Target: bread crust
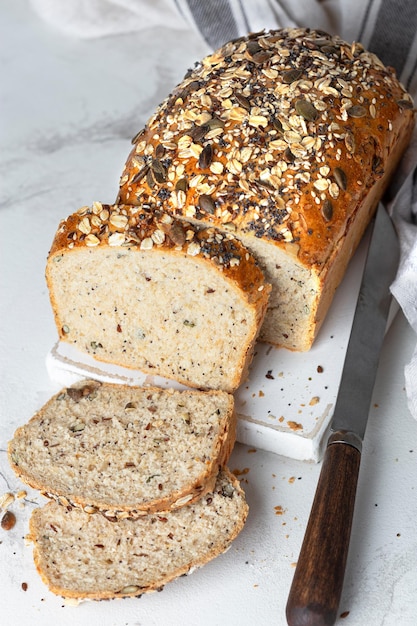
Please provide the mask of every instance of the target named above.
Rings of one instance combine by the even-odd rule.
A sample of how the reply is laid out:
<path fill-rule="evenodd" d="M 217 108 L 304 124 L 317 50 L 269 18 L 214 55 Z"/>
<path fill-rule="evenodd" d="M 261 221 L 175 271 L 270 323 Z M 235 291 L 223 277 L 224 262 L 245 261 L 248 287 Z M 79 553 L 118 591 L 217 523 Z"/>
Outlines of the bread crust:
<path fill-rule="evenodd" d="M 318 280 L 318 296 L 309 313 L 310 345 L 314 339 L 348 263 L 408 143 L 415 117 L 412 100 L 395 76 L 393 69 L 385 67 L 376 56 L 366 51 L 359 43 L 349 44 L 337 37 L 301 28 L 259 33 L 230 42 L 198 64 L 160 106 L 141 132 L 137 133 L 120 182 L 119 201 L 131 204 L 147 204 L 156 210 L 161 208 L 180 218 L 234 232 L 248 248 L 265 245 L 264 257 L 268 256 L 267 249 L 280 249 Z M 155 180 L 151 170 L 154 162 L 163 164 L 166 177 Z M 160 188 L 167 189 L 162 198 L 158 195 Z M 273 344 L 282 345 L 282 338 L 277 337 Z"/>
<path fill-rule="evenodd" d="M 236 439 L 236 419 L 233 396 L 220 391 L 207 392 L 163 390 L 154 387 L 138 388 L 108 383 L 101 383 L 92 380 L 78 383 L 55 394 L 31 419 L 28 424 L 18 428 L 8 446 L 9 462 L 16 475 L 25 483 L 66 507 L 79 508 L 90 513 L 98 511 L 109 520 L 134 519 L 151 513 L 171 511 L 194 502 L 213 489 L 220 469 L 227 464 Z M 79 485 L 77 490 L 50 485 L 43 469 L 49 461 L 49 447 L 53 440 L 56 446 L 57 434 L 53 432 L 60 419 L 67 420 L 65 416 L 70 410 L 72 423 L 76 421 L 76 414 L 81 412 L 88 428 L 89 421 L 94 420 L 95 441 L 88 440 L 88 447 L 94 444 L 99 449 L 99 436 L 104 439 L 110 436 L 99 427 L 108 418 L 107 412 L 102 415 L 94 403 L 99 403 L 100 408 L 115 406 L 114 410 L 127 403 L 144 405 L 156 410 L 146 415 L 147 431 L 151 438 L 153 421 L 169 418 L 177 421 L 181 433 L 185 431 L 187 426 L 177 408 L 177 414 L 158 416 L 158 401 L 175 401 L 186 407 L 188 402 L 203 402 L 209 395 L 212 404 L 222 408 L 219 417 L 219 431 L 210 450 L 206 450 L 208 457 L 198 474 L 190 469 L 188 483 L 177 481 L 177 487 L 167 493 L 156 490 L 152 498 L 148 496 L 135 501 L 135 493 L 129 494 L 129 502 L 116 497 L 118 505 L 103 501 L 103 495 L 94 498 L 85 494 Z M 22 447 L 29 439 L 31 447 L 36 445 L 36 439 L 41 442 L 36 461 L 33 465 L 22 459 Z M 82 437 L 84 431 L 71 435 L 73 455 L 86 454 Z M 138 471 L 134 463 L 123 470 L 126 483 L 132 482 L 132 490 L 136 481 L 130 479 L 128 472 L 136 477 Z M 127 448 L 125 458 L 140 462 L 142 450 Z M 139 427 L 143 418 L 133 415 L 134 409 L 127 408 L 129 419 Z M 67 447 L 65 457 L 62 452 L 57 452 L 59 465 L 69 461 Z M 110 479 L 114 469 L 109 475 L 104 469 L 99 476 L 101 481 Z M 112 459 L 112 467 L 119 466 L 118 459 Z M 67 472 L 74 472 L 74 467 L 68 467 Z M 149 477 L 142 476 L 142 483 Z M 52 421 L 52 429 L 47 425 Z M 163 473 L 161 468 L 157 471 Z"/>

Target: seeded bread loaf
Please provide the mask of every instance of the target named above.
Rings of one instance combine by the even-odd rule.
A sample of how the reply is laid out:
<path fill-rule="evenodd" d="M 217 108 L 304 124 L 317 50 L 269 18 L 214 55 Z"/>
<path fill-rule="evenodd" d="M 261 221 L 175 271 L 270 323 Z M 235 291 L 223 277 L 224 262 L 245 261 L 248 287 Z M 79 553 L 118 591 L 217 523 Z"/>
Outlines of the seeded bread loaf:
<path fill-rule="evenodd" d="M 252 255 L 231 235 L 211 228 L 200 230 L 189 224 L 184 224 L 163 213 L 151 212 L 144 207 L 112 206 L 96 203 L 91 207 L 84 207 L 61 223 L 48 258 L 46 274 L 52 306 L 60 339 L 101 361 L 115 364 L 176 380 L 191 387 L 234 391 L 245 377 L 253 353 L 253 349 L 266 309 L 270 288 Z"/>
<path fill-rule="evenodd" d="M 194 503 L 163 515 L 148 515 L 135 520 L 110 521 L 100 514 L 89 515 L 82 511 L 61 506 L 54 502 L 34 510 L 31 517 L 29 539 L 34 543 L 34 558 L 39 573 L 52 592 L 70 598 L 106 599 L 129 596 L 138 596 L 146 592 L 160 590 L 166 583 L 199 567 L 224 552 L 242 529 L 247 516 L 248 509 L 243 492 L 238 481 L 225 468 L 219 475 L 214 490 Z"/>
<path fill-rule="evenodd" d="M 311 346 L 351 257 L 406 146 L 414 123 L 413 102 L 393 73 L 358 43 L 350 45 L 336 37 L 306 29 L 287 29 L 255 34 L 232 41 L 194 66 L 133 140 L 134 145 L 121 178 L 119 202 L 167 211 L 173 215 L 200 225 L 212 225 L 226 232 L 233 232 L 258 258 L 272 287 L 269 306 L 260 336 L 263 340 L 295 350 L 306 350 Z"/>
<path fill-rule="evenodd" d="M 82 507 L 88 512 L 98 508 L 111 520 L 127 517 L 134 518 L 150 512 L 171 510 L 193 501 L 213 489 L 220 468 L 226 465 L 235 441 L 235 420 L 232 396 L 224 392 L 173 391 L 154 388 L 141 388 L 86 381 L 63 390 L 50 399 L 28 423 L 18 429 L 9 445 L 9 458 L 13 469 L 24 482 L 67 505 Z"/>

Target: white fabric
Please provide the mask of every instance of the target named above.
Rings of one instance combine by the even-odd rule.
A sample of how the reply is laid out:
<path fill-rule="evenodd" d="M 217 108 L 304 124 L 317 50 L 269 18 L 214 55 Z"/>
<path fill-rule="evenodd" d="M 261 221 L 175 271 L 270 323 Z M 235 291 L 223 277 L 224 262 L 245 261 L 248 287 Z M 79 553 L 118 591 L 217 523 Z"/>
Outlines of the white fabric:
<path fill-rule="evenodd" d="M 217 37 L 222 37 L 229 27 L 220 20 L 220 9 L 228 8 L 234 35 L 242 35 L 250 31 L 296 25 L 322 29 L 332 33 L 337 33 L 348 41 L 359 40 L 366 46 L 373 42 L 378 46 L 378 32 L 380 49 L 384 52 L 385 43 L 380 28 L 388 28 L 400 40 L 405 37 L 404 27 L 409 27 L 409 50 L 407 59 L 401 66 L 401 78 L 416 99 L 417 93 L 417 73 L 416 69 L 417 47 L 417 30 L 407 17 L 416 18 L 417 6 L 412 0 L 403 0 L 400 12 L 382 0 L 205 0 L 199 5 L 191 0 L 31 0 L 32 6 L 45 21 L 68 35 L 84 38 L 105 36 L 137 31 L 160 25 L 177 29 L 193 28 L 207 42 L 207 52 L 214 46 L 217 27 Z M 394 197 L 389 207 L 399 234 L 402 252 L 400 268 L 392 290 L 410 324 L 417 334 L 417 182 L 416 178 L 417 162 L 417 132 L 415 132 L 409 149 L 396 176 L 391 192 Z M 417 346 L 411 361 L 405 368 L 405 377 L 408 402 L 411 413 L 417 420 Z M 385 16 L 388 23 L 381 23 L 381 16 Z M 400 20 L 396 30 L 395 19 Z"/>

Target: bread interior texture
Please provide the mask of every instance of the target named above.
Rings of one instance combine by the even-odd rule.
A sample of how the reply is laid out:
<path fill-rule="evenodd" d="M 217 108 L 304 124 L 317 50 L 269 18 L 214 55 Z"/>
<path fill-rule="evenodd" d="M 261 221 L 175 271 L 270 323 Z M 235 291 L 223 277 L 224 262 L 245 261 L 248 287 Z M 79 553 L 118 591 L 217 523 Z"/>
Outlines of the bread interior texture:
<path fill-rule="evenodd" d="M 192 260 L 183 253 L 176 254 L 153 250 L 151 254 L 136 248 L 97 248 L 76 249 L 64 255 L 57 254 L 49 261 L 48 278 L 54 298 L 57 325 L 63 339 L 99 360 L 162 375 L 195 387 L 230 390 L 236 385 L 229 377 L 245 361 L 248 348 L 248 333 L 255 332 L 257 322 L 242 293 L 232 281 L 227 281 L 218 267 L 212 266 L 198 258 Z"/>
<path fill-rule="evenodd" d="M 90 381 L 82 386 L 64 389 L 53 398 L 25 425 L 19 428 L 9 446 L 11 462 L 19 476 L 30 485 L 54 495 L 64 496 L 74 504 L 93 506 L 102 510 L 112 509 L 145 511 L 169 509 L 206 491 L 213 486 L 219 467 L 227 462 L 234 442 L 235 428 L 232 396 L 223 392 L 179 391 L 118 385 L 104 385 Z"/>

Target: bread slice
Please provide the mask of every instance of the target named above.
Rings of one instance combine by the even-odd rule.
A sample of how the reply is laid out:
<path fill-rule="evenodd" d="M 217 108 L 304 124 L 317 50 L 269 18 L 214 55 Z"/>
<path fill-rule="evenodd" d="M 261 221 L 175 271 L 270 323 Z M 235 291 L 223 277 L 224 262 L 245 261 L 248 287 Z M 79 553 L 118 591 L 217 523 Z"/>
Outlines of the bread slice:
<path fill-rule="evenodd" d="M 225 551 L 244 526 L 248 511 L 244 494 L 237 479 L 225 468 L 220 473 L 214 489 L 195 503 L 164 515 L 153 514 L 134 520 L 110 521 L 100 514 L 89 515 L 82 511 L 61 506 L 54 502 L 34 510 L 31 517 L 29 539 L 34 543 L 34 559 L 39 573 L 52 592 L 70 598 L 106 599 L 127 596 L 138 596 L 146 592 L 159 590 L 169 581 L 203 565 Z"/>
<path fill-rule="evenodd" d="M 60 339 L 99 360 L 175 380 L 190 387 L 234 391 L 244 379 L 253 354 L 253 349 L 266 309 L 270 288 L 252 255 L 232 235 L 182 224 L 169 216 L 136 207 L 103 205 L 96 203 L 91 207 L 85 207 L 65 220 L 59 228 L 48 259 L 46 273 L 51 300 Z"/>
<path fill-rule="evenodd" d="M 111 521 L 127 517 L 134 518 L 150 512 L 172 510 L 195 500 L 212 489 L 220 467 L 226 464 L 234 444 L 236 426 L 232 396 L 224 392 L 175 391 L 152 388 L 137 388 L 121 385 L 86 381 L 63 390 L 50 399 L 26 425 L 18 428 L 9 446 L 9 457 L 12 468 L 24 482 L 67 505 L 82 507 L 86 511 L 101 510 Z"/>
<path fill-rule="evenodd" d="M 147 204 L 155 210 L 163 210 L 178 218 L 233 233 L 258 259 L 272 288 L 271 297 L 259 339 L 294 350 L 308 350 L 312 345 L 351 257 L 411 137 L 416 115 L 412 100 L 391 69 L 358 43 L 350 44 L 335 36 L 305 28 L 287 29 L 251 34 L 228 43 L 198 63 L 160 106 L 133 140 L 134 145 L 121 178 L 118 201 L 130 204 Z"/>

